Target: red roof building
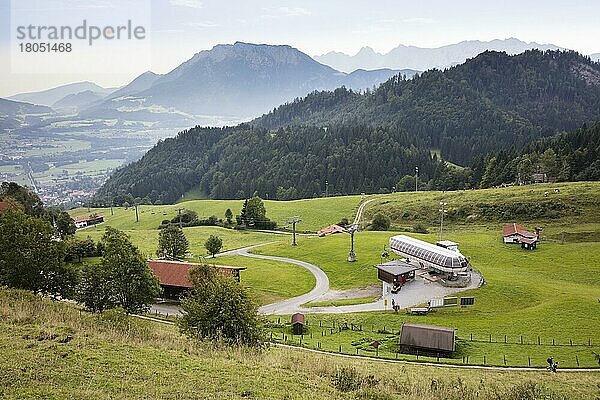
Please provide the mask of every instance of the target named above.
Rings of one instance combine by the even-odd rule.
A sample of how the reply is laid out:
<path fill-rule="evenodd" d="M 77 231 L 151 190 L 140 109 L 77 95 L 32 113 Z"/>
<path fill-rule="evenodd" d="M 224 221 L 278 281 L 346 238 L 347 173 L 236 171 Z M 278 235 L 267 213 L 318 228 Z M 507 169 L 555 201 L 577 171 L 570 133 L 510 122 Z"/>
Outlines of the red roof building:
<path fill-rule="evenodd" d="M 339 233 L 344 233 L 348 232 L 342 227 L 338 225 L 334 224 L 323 228 L 317 232 L 317 233 L 319 237 L 323 237 L 327 235 Z"/>
<path fill-rule="evenodd" d="M 158 278 L 160 284 L 163 289 L 165 298 L 178 299 L 186 291 L 192 288 L 192 284 L 189 275 L 189 271 L 194 267 L 201 264 L 196 263 L 176 261 L 156 259 L 149 259 L 149 267 Z M 223 275 L 232 277 L 239 282 L 240 278 L 239 271 L 247 269 L 244 267 L 236 267 L 216 265 L 217 268 Z"/>
<path fill-rule="evenodd" d="M 521 244 L 524 249 L 535 249 L 537 242 L 539 239 L 539 232 L 541 228 L 536 228 L 536 233 L 532 233 L 527 231 L 521 226 L 515 223 L 508 225 L 503 226 L 503 237 L 504 243 L 509 244 Z"/>

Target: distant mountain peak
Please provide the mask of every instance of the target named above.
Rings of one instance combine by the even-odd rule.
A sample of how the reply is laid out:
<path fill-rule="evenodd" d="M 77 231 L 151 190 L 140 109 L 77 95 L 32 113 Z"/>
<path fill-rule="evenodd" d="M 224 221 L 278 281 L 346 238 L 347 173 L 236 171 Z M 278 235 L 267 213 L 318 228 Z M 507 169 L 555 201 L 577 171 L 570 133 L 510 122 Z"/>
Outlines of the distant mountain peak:
<path fill-rule="evenodd" d="M 557 50 L 561 47 L 551 44 L 539 44 L 535 42 L 527 43 L 516 38 L 512 37 L 505 39 L 496 39 L 488 41 L 474 40 L 466 40 L 456 43 L 434 48 L 425 48 L 409 45 L 400 44 L 385 54 L 376 53 L 369 47 L 364 47 L 354 56 L 336 52 L 332 52 L 319 56 L 315 56 L 315 60 L 345 72 L 350 72 L 357 69 L 370 69 L 383 68 L 402 69 L 425 70 L 433 68 L 444 69 L 462 63 L 468 58 L 472 58 L 486 50 L 504 51 L 508 54 L 517 54 L 529 49 L 537 48 L 541 50 Z"/>

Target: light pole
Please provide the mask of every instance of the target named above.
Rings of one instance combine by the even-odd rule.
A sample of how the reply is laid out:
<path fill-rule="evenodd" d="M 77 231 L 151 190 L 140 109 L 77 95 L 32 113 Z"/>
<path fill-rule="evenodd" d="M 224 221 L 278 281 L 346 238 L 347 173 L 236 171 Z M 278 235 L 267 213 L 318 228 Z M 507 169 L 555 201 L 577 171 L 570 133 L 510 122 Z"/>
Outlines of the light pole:
<path fill-rule="evenodd" d="M 418 190 L 418 166 L 416 166 L 415 169 L 415 192 L 419 191 Z"/>
<path fill-rule="evenodd" d="M 328 182 L 326 179 L 325 184 L 326 186 L 325 197 L 328 197 Z"/>
<path fill-rule="evenodd" d="M 439 210 L 441 215 L 440 218 L 440 241 L 443 240 L 443 229 L 444 213 L 446 212 L 445 207 L 448 204 L 442 201 L 440 203 L 440 210 Z"/>

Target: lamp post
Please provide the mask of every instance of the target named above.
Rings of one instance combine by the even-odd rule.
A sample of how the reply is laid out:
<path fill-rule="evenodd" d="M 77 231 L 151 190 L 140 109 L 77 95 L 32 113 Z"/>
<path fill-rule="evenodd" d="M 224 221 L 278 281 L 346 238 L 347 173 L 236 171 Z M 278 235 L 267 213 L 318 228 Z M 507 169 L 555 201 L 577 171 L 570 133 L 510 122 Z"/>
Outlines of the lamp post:
<path fill-rule="evenodd" d="M 415 192 L 419 191 L 418 190 L 418 172 L 419 170 L 417 165 L 415 168 Z"/>
<path fill-rule="evenodd" d="M 326 179 L 325 184 L 326 186 L 325 197 L 328 197 L 328 182 Z"/>
<path fill-rule="evenodd" d="M 443 225 L 444 217 L 445 211 L 446 213 L 445 206 L 448 204 L 442 201 L 440 203 L 440 210 L 439 210 L 441 215 L 440 218 L 440 241 L 443 240 Z"/>

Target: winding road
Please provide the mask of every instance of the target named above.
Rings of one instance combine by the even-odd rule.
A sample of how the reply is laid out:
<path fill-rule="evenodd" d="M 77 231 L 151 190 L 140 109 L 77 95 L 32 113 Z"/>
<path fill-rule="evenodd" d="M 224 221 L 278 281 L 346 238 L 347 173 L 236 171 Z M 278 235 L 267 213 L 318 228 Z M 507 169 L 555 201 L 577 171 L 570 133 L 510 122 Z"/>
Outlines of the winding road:
<path fill-rule="evenodd" d="M 302 304 L 316 300 L 329 290 L 329 280 L 326 274 L 318 267 L 312 264 L 302 261 L 284 257 L 255 254 L 249 253 L 250 250 L 270 243 L 266 243 L 233 250 L 218 254 L 216 256 L 237 255 L 251 258 L 264 259 L 294 264 L 303 267 L 313 274 L 316 280 L 314 288 L 309 292 L 299 296 L 263 306 L 259 308 L 259 313 L 264 314 L 289 314 L 297 312 L 301 309 Z"/>

